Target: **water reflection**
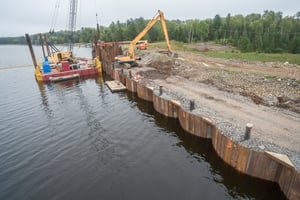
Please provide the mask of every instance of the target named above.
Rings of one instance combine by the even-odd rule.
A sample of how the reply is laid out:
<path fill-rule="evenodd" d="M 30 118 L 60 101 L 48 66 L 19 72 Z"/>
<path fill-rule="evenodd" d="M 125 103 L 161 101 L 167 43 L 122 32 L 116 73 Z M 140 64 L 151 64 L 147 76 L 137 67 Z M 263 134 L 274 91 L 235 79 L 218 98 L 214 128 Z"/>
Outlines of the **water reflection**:
<path fill-rule="evenodd" d="M 179 187 L 180 183 L 172 186 L 172 181 L 181 181 L 192 188 L 195 184 L 199 184 L 199 191 L 206 191 L 210 194 L 216 192 L 219 199 L 284 199 L 283 195 L 274 184 L 252 178 L 239 173 L 221 160 L 212 148 L 211 141 L 194 137 L 183 130 L 180 126 L 177 119 L 168 118 L 156 112 L 153 108 L 153 103 L 138 98 L 136 94 L 129 92 L 111 93 L 104 84 L 102 78 L 72 80 L 54 84 L 38 84 L 40 92 L 43 109 L 50 119 L 49 126 L 55 128 L 57 121 L 65 117 L 63 111 L 57 110 L 67 106 L 72 116 L 73 123 L 69 122 L 56 131 L 62 131 L 71 124 L 76 127 L 71 131 L 65 134 L 68 139 L 62 142 L 63 146 L 73 144 L 68 155 L 76 155 L 86 163 L 77 162 L 78 166 L 85 174 L 92 170 L 95 176 L 88 179 L 81 180 L 86 182 L 91 181 L 99 188 L 92 190 L 87 186 L 85 190 L 97 194 L 101 193 L 113 197 L 112 192 L 130 194 L 136 197 L 143 194 L 129 189 L 140 188 L 139 182 L 149 184 L 146 192 L 156 189 L 157 185 L 150 185 L 151 179 L 159 184 L 168 184 L 159 191 L 161 195 L 166 195 L 172 187 Z M 179 176 L 175 177 L 182 168 L 184 175 L 193 177 L 193 182 L 188 178 Z M 136 124 L 136 120 L 151 122 L 140 126 Z M 128 182 L 127 178 L 133 179 L 133 185 L 128 186 L 122 182 Z M 187 161 L 198 166 L 186 169 Z M 100 187 L 106 184 L 113 188 L 107 191 Z M 185 167 L 174 166 L 174 170 L 170 168 L 173 162 Z M 82 145 L 82 152 L 75 147 L 75 144 Z M 101 177 L 109 177 L 110 180 L 103 181 Z M 151 126 L 158 127 L 150 130 L 145 130 Z M 52 121 L 54 110 L 57 117 Z M 173 156 L 169 161 L 165 156 Z M 62 104 L 55 108 L 57 102 Z M 204 195 L 203 198 L 214 199 Z M 64 176 L 70 179 L 69 173 Z M 66 166 L 69 162 L 62 161 Z M 81 173 L 75 169 L 74 173 Z M 149 159 L 150 155 L 155 159 Z M 184 170 L 190 170 L 187 174 Z M 162 138 L 163 142 L 157 141 Z M 180 156 L 176 153 L 178 149 Z M 154 173 L 161 173 L 160 176 Z M 71 194 L 77 191 L 72 191 Z"/>
<path fill-rule="evenodd" d="M 88 127 L 88 131 L 87 129 L 86 132 L 90 141 L 91 145 L 97 156 L 97 163 L 105 164 L 109 162 L 109 158 L 112 153 L 114 152 L 113 147 L 113 142 L 106 136 L 105 135 L 106 130 L 102 125 L 96 112 L 88 101 L 81 87 L 76 87 L 74 88 L 76 96 L 79 97 L 80 111 L 84 113 L 86 123 Z M 100 89 L 99 93 L 102 98 L 105 99 L 105 95 L 102 95 L 103 91 L 103 80 L 98 78 L 94 78 L 95 82 L 98 84 Z M 103 153 L 105 150 L 105 154 Z"/>
<path fill-rule="evenodd" d="M 140 111 L 147 113 L 153 117 L 156 125 L 164 129 L 171 136 L 179 138 L 179 141 L 176 145 L 183 148 L 194 158 L 199 162 L 204 162 L 208 164 L 210 174 L 203 175 L 207 178 L 211 180 L 222 187 L 226 187 L 229 194 L 230 198 L 239 199 L 257 198 L 262 199 L 272 199 L 285 200 L 286 198 L 277 184 L 255 178 L 249 176 L 238 172 L 233 168 L 222 161 L 215 152 L 209 139 L 203 139 L 193 136 L 182 129 L 177 119 L 169 118 L 155 111 L 153 107 L 153 103 L 145 101 L 137 97 L 137 95 L 131 92 L 127 92 L 127 96 L 129 101 L 135 102 Z M 200 170 L 199 173 L 203 173 Z"/>
<path fill-rule="evenodd" d="M 53 118 L 53 110 L 50 109 L 48 98 L 46 92 L 44 83 L 40 82 L 36 82 L 38 86 L 40 92 L 42 105 L 43 105 L 43 110 L 44 110 L 47 117 L 49 119 Z"/>

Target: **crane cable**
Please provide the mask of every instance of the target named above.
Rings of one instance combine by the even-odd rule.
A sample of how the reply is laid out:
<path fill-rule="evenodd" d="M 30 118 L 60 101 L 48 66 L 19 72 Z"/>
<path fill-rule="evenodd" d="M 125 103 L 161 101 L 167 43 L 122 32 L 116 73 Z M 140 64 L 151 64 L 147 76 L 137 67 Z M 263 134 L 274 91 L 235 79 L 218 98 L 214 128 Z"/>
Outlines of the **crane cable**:
<path fill-rule="evenodd" d="M 97 5 L 96 0 L 94 0 L 96 14 L 96 18 L 97 32 L 97 37 L 100 41 L 100 26 L 98 16 L 98 14 L 97 9 L 98 11 L 97 7 L 98 9 Z"/>
<path fill-rule="evenodd" d="M 54 12 L 52 19 L 50 30 L 50 33 L 54 33 L 54 29 L 56 25 L 58 14 L 59 9 L 60 5 L 60 0 L 56 0 L 56 2 Z"/>
<path fill-rule="evenodd" d="M 79 1 L 79 17 L 76 19 L 80 19 L 76 21 L 78 21 L 77 25 L 78 23 L 77 27 L 81 28 L 82 26 L 82 1 L 81 0 L 77 0 Z M 75 29 L 76 31 L 76 26 Z"/>
<path fill-rule="evenodd" d="M 97 4 L 96 0 L 94 0 L 95 7 L 96 15 L 96 23 L 99 24 L 98 15 L 97 8 Z"/>

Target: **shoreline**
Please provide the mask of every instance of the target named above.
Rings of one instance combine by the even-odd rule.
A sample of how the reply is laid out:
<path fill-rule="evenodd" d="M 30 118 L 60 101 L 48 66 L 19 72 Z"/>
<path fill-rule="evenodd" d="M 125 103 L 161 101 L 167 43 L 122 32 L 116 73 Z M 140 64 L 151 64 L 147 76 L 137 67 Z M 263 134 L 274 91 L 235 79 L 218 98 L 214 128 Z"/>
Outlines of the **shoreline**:
<path fill-rule="evenodd" d="M 221 115 L 215 110 L 211 110 L 207 105 L 201 105 L 197 99 L 191 97 L 187 98 L 184 93 L 176 92 L 170 88 L 168 84 L 175 84 L 170 80 L 166 79 L 162 81 L 153 79 L 147 79 L 139 75 L 139 72 L 145 70 L 145 68 L 134 68 L 130 69 L 131 78 L 129 78 L 129 70 L 119 69 L 112 66 L 104 66 L 103 69 L 106 74 L 111 75 L 112 78 L 124 84 L 129 91 L 137 93 L 138 97 L 147 101 L 153 102 L 154 109 L 158 112 L 168 117 L 178 118 L 179 122 L 183 129 L 189 133 L 199 137 L 211 139 L 214 149 L 222 160 L 237 170 L 248 175 L 277 183 L 288 199 L 298 199 L 300 195 L 299 187 L 300 183 L 299 164 L 298 160 L 300 155 L 296 152 L 290 151 L 275 144 L 261 140 L 257 138 L 252 138 L 250 140 L 240 141 L 245 129 L 245 124 L 239 125 L 232 127 L 235 123 L 234 118 L 228 119 Z M 190 110 L 190 100 L 196 101 L 194 109 Z M 213 96 L 207 96 L 203 97 L 210 100 L 214 98 Z M 215 118 L 209 116 L 213 111 Z M 239 134 L 232 133 L 232 129 L 239 133 Z M 278 153 L 277 149 L 281 147 L 281 151 Z M 227 119 L 223 122 L 219 119 Z M 163 89 L 161 94 L 160 85 Z M 285 156 L 286 153 L 289 157 Z M 292 161 L 291 163 L 288 158 Z"/>

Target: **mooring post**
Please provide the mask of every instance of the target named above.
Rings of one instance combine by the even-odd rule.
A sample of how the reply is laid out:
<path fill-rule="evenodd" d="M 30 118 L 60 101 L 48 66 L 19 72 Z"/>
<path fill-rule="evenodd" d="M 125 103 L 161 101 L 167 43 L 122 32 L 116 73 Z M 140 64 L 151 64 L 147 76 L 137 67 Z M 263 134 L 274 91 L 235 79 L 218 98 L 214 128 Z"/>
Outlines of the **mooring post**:
<path fill-rule="evenodd" d="M 41 32 L 39 35 L 40 38 L 40 42 L 42 49 L 44 59 L 46 55 L 45 56 L 44 43 Z"/>
<path fill-rule="evenodd" d="M 190 110 L 191 112 L 194 108 L 195 110 L 195 101 L 194 100 L 190 100 Z"/>
<path fill-rule="evenodd" d="M 163 86 L 159 86 L 159 96 L 161 96 L 163 92 L 162 87 Z"/>
<path fill-rule="evenodd" d="M 27 42 L 30 52 L 34 66 L 35 67 L 37 67 L 37 64 L 34 52 L 31 41 L 29 34 L 25 34 L 25 35 Z"/>
<path fill-rule="evenodd" d="M 253 129 L 253 124 L 251 123 L 247 123 L 246 126 L 245 134 L 244 139 L 246 140 L 250 139 L 251 133 L 252 127 Z"/>
<path fill-rule="evenodd" d="M 49 46 L 49 44 L 47 39 L 47 35 L 48 34 L 44 33 L 44 40 L 47 51 L 48 56 L 51 56 L 51 52 Z"/>

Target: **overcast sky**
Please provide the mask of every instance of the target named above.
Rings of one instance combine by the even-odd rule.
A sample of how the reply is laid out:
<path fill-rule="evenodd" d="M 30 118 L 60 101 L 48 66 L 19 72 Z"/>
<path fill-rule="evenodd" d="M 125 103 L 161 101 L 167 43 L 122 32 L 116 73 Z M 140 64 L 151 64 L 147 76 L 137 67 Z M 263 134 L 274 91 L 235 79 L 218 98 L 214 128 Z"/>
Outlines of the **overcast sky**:
<path fill-rule="evenodd" d="M 300 0 L 123 0 L 78 0 L 77 20 L 76 29 L 83 27 L 96 27 L 96 12 L 98 15 L 98 20 L 101 25 L 107 26 L 112 22 L 120 21 L 124 22 L 128 19 L 142 17 L 145 19 L 150 19 L 155 15 L 158 9 L 163 11 L 166 19 L 178 19 L 182 20 L 191 19 L 202 19 L 213 18 L 217 14 L 224 18 L 229 13 L 232 15 L 241 14 L 245 15 L 253 13 L 258 13 L 262 14 L 264 10 L 272 10 L 277 12 L 281 12 L 286 16 L 292 16 L 300 10 Z M 52 23 L 57 0 L 0 0 L 0 37 L 22 36 L 26 33 L 30 34 L 49 31 Z M 63 30 L 67 30 L 67 20 L 69 0 L 60 0 L 58 12 L 58 18 L 55 27 L 55 31 Z"/>

